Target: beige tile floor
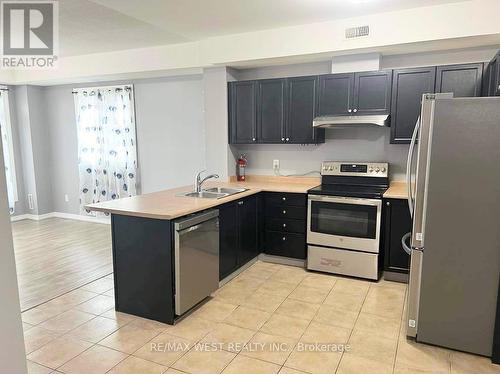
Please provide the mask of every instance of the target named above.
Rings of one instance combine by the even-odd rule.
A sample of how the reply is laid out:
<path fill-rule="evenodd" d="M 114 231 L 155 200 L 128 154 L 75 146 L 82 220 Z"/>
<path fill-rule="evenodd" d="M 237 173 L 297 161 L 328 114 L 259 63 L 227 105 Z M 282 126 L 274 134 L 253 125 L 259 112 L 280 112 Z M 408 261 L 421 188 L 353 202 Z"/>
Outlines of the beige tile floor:
<path fill-rule="evenodd" d="M 212 299 L 174 326 L 115 312 L 113 304 L 113 284 L 110 277 L 106 277 L 28 311 L 23 316 L 29 373 L 136 374 L 188 373 L 192 374 L 233 373 L 263 374 L 338 373 L 342 374 L 387 373 L 404 374 L 419 373 L 477 374 L 500 373 L 500 367 L 491 364 L 489 359 L 411 342 L 405 338 L 403 320 L 406 285 L 384 281 L 371 282 L 308 272 L 303 269 L 261 262 L 258 262 L 213 294 Z"/>

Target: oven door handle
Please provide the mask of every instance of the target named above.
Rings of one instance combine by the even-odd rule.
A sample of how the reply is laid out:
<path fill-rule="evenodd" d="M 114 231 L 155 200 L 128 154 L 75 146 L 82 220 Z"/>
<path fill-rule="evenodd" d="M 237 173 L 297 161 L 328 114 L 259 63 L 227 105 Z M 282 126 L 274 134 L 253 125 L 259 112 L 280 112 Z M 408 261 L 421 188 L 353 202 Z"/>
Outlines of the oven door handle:
<path fill-rule="evenodd" d="M 319 201 L 349 204 L 363 205 L 380 207 L 382 204 L 382 200 L 378 199 L 352 198 L 354 197 L 337 197 L 318 195 L 308 195 L 308 199 L 311 201 Z"/>

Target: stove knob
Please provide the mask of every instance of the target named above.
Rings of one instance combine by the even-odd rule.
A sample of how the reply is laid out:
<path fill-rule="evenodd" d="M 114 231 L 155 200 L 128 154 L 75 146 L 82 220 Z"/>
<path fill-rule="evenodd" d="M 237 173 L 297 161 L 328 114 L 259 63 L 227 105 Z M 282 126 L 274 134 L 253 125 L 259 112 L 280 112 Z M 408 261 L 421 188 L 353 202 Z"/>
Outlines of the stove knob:
<path fill-rule="evenodd" d="M 369 170 L 370 173 L 373 172 L 373 168 L 370 167 Z"/>
<path fill-rule="evenodd" d="M 330 171 L 333 171 L 333 167 L 331 165 L 329 168 Z"/>
<path fill-rule="evenodd" d="M 380 170 L 380 168 L 378 167 L 374 170 L 378 173 Z"/>
<path fill-rule="evenodd" d="M 381 171 L 384 172 L 386 171 L 386 168 L 384 167 L 382 167 Z"/>

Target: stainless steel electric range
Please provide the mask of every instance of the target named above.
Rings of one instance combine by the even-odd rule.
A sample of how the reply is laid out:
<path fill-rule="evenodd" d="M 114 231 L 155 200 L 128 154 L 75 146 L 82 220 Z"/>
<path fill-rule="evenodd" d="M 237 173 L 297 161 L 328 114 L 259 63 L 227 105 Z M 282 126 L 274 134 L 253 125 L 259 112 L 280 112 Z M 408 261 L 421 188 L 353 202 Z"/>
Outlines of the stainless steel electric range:
<path fill-rule="evenodd" d="M 307 241 L 308 246 L 307 269 L 371 279 L 378 279 L 379 271 L 379 255 L 381 224 L 382 196 L 388 187 L 388 163 L 363 163 L 324 161 L 322 165 L 321 173 L 322 177 L 322 184 L 308 191 Z"/>

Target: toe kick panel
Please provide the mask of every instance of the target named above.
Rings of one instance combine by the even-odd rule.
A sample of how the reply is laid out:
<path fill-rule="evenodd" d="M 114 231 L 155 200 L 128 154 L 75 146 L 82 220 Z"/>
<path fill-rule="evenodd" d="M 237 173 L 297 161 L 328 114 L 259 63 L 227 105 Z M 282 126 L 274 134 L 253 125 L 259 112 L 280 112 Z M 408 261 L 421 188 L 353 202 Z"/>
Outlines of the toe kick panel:
<path fill-rule="evenodd" d="M 332 248 L 328 248 L 308 245 L 307 269 L 313 270 L 358 277 L 372 279 L 378 279 L 378 254 L 361 252 Z"/>

